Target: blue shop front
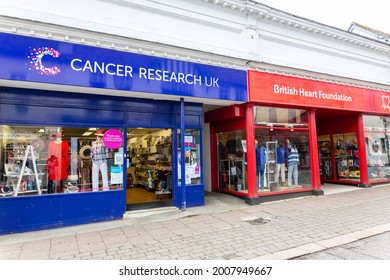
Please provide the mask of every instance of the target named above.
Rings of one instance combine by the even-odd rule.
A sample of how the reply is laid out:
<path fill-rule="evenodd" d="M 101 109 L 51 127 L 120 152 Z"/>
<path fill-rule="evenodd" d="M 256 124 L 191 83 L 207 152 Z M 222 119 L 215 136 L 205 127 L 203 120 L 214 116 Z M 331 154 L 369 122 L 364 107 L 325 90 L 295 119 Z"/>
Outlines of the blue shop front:
<path fill-rule="evenodd" d="M 126 211 L 171 205 L 180 209 L 204 205 L 204 191 L 202 157 L 202 131 L 203 105 L 206 100 L 228 100 L 241 103 L 247 101 L 246 71 L 226 68 L 96 47 L 5 33 L 0 33 L 0 234 L 6 234 L 121 219 Z"/>

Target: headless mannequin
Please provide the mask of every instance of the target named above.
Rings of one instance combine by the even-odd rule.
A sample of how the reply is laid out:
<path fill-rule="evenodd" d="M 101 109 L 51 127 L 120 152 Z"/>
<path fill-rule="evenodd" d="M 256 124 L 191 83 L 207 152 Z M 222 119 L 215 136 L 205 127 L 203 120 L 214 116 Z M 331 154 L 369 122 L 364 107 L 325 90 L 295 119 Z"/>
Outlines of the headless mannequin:
<path fill-rule="evenodd" d="M 62 141 L 62 135 L 58 133 L 56 136 L 56 140 L 50 143 L 48 149 L 47 169 L 48 171 L 48 193 L 52 193 L 56 192 L 58 193 L 63 192 L 63 181 L 68 175 L 69 156 L 68 151 L 68 144 L 66 141 Z"/>

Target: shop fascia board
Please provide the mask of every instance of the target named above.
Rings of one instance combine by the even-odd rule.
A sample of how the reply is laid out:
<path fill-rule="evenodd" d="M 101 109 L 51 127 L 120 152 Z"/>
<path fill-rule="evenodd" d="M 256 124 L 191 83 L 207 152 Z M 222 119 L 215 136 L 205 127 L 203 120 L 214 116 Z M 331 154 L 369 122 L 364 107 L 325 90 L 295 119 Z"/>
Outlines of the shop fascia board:
<path fill-rule="evenodd" d="M 349 78 L 331 75 L 325 73 L 313 72 L 300 69 L 292 68 L 269 64 L 263 63 L 252 62 L 248 64 L 248 70 L 268 73 L 299 78 L 307 79 L 311 80 L 320 81 L 336 84 L 345 85 L 354 87 L 363 88 L 381 91 L 390 92 L 390 85 L 374 83 L 367 81 L 352 79 Z"/>

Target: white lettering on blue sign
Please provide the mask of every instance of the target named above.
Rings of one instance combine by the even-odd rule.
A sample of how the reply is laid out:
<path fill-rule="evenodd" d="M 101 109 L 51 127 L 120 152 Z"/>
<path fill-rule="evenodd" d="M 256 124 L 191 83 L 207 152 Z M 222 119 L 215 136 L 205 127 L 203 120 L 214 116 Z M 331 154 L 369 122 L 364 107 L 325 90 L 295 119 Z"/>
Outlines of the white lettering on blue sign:
<path fill-rule="evenodd" d="M 71 68 L 75 71 L 81 71 L 83 72 L 88 71 L 92 73 L 98 73 L 112 75 L 127 77 L 133 77 L 133 69 L 131 66 L 111 63 L 107 63 L 94 61 L 92 62 L 88 60 L 84 62 L 83 60 L 76 58 L 72 60 L 70 64 Z"/>
<path fill-rule="evenodd" d="M 188 74 L 180 72 L 173 72 L 165 70 L 151 68 L 147 68 L 139 67 L 138 72 L 138 78 L 147 80 L 151 80 L 167 82 L 171 83 L 172 82 L 185 84 L 192 85 L 204 85 L 208 87 L 219 87 L 218 80 L 219 82 L 219 78 L 204 76 L 188 73 Z M 91 61 L 88 60 L 84 61 L 78 58 L 76 58 L 71 60 L 70 65 L 74 71 L 107 74 L 113 76 L 129 77 L 133 78 L 133 67 L 128 65 L 124 65 L 120 64 Z"/>

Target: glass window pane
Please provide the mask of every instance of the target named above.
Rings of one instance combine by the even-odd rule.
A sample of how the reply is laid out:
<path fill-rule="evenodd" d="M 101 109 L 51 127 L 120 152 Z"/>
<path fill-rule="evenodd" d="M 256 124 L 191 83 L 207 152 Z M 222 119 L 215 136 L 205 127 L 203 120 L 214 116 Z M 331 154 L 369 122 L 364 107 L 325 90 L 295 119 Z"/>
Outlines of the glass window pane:
<path fill-rule="evenodd" d="M 70 193 L 118 189 L 123 187 L 123 131 L 115 129 L 101 128 L 43 127 L 15 126 L 1 125 L 0 130 L 0 197 L 27 195 L 35 195 L 57 193 Z"/>
<path fill-rule="evenodd" d="M 336 179 L 346 179 L 358 181 L 360 180 L 360 164 L 358 156 L 358 149 L 356 133 L 348 133 L 344 134 L 334 134 L 333 137 L 334 149 L 335 159 L 336 175 Z"/>
<path fill-rule="evenodd" d="M 218 187 L 222 189 L 234 190 L 235 191 L 247 192 L 247 177 L 246 154 L 246 149 L 245 130 L 235 130 L 237 131 L 224 132 L 218 134 L 218 170 L 219 178 Z"/>
<path fill-rule="evenodd" d="M 306 130 L 300 130 L 277 128 L 255 128 L 256 146 L 256 169 L 257 187 L 259 192 L 278 191 L 295 188 L 310 187 L 311 183 L 310 153 L 309 144 L 309 132 Z"/>
<path fill-rule="evenodd" d="M 201 184 L 201 170 L 200 153 L 201 155 L 200 146 L 200 130 L 195 130 L 187 129 L 184 136 L 185 164 L 185 174 L 186 178 L 185 183 L 187 185 L 197 184 Z M 180 186 L 181 180 L 181 164 L 180 155 L 181 157 L 180 148 L 180 134 L 178 134 L 178 183 Z"/>
<path fill-rule="evenodd" d="M 254 119 L 255 125 L 268 125 L 288 127 L 307 127 L 308 123 L 307 112 L 306 110 L 290 109 L 280 108 L 266 107 L 254 106 Z"/>
<path fill-rule="evenodd" d="M 368 160 L 367 164 L 368 166 L 368 173 L 370 181 L 373 182 L 386 179 L 386 180 L 390 179 L 390 168 L 389 137 L 389 130 L 390 118 L 383 117 L 377 116 L 364 116 L 365 137 L 366 149 Z"/>

